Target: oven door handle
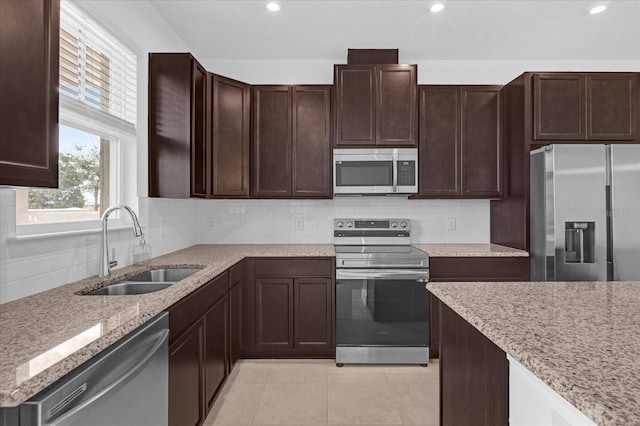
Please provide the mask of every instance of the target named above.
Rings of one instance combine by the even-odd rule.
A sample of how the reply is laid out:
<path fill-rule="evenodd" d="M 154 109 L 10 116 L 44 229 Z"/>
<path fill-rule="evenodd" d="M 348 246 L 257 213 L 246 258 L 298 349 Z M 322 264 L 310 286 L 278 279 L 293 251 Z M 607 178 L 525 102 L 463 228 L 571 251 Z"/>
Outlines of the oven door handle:
<path fill-rule="evenodd" d="M 409 280 L 415 280 L 419 282 L 427 282 L 429 279 L 429 270 L 397 269 L 336 269 L 336 280 L 345 279 L 388 279 L 386 278 Z"/>

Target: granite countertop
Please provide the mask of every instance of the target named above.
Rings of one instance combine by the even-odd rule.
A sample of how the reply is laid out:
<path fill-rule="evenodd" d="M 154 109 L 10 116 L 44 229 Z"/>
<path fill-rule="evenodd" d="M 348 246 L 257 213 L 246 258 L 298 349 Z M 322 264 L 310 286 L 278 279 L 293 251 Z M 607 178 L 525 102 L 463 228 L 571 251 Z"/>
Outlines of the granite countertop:
<path fill-rule="evenodd" d="M 83 363 L 153 317 L 246 257 L 335 257 L 333 245 L 313 245 L 197 245 L 140 263 L 112 271 L 112 276 L 106 281 L 96 276 L 59 287 L 0 305 L 0 407 L 9 407 L 18 405 Z M 76 293 L 102 286 L 149 269 L 156 269 L 162 267 L 203 267 L 203 270 L 175 285 L 158 292 L 140 295 L 116 296 L 82 296 Z"/>
<path fill-rule="evenodd" d="M 527 251 L 512 248 L 496 244 L 413 244 L 413 246 L 428 253 L 430 257 L 528 257 L 529 255 Z"/>
<path fill-rule="evenodd" d="M 428 283 L 427 288 L 437 297 L 496 344 L 596 423 L 601 426 L 616 425 L 640 425 L 640 282 L 534 282 L 448 283 Z"/>
<path fill-rule="evenodd" d="M 246 257 L 332 257 L 336 255 L 333 245 L 327 244 L 296 245 L 292 244 L 239 244 L 235 245 L 197 245 L 143 262 L 112 271 L 112 275 L 107 281 L 95 276 L 0 305 L 0 407 L 9 407 L 18 405 L 115 342 Z M 162 267 L 201 267 L 205 269 L 175 285 L 156 293 L 122 296 L 82 296 L 78 294 L 115 282 L 143 271 Z M 526 252 L 492 244 L 414 244 L 417 248 L 425 250 L 432 256 L 527 256 Z"/>

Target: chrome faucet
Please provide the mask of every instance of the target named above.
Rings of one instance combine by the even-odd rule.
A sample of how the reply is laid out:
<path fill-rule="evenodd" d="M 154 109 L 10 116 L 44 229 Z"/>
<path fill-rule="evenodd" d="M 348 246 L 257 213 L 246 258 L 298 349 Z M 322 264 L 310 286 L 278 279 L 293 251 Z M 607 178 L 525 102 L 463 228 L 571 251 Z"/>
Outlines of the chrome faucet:
<path fill-rule="evenodd" d="M 114 210 L 122 210 L 128 212 L 132 220 L 134 236 L 139 237 L 143 235 L 142 229 L 135 213 L 131 208 L 125 205 L 117 205 L 107 209 L 103 214 L 101 220 L 102 229 L 101 230 L 101 243 L 99 272 L 98 277 L 108 277 L 110 274 L 110 269 L 118 264 L 115 260 L 116 259 L 109 261 L 107 237 L 107 225 L 108 217 Z"/>

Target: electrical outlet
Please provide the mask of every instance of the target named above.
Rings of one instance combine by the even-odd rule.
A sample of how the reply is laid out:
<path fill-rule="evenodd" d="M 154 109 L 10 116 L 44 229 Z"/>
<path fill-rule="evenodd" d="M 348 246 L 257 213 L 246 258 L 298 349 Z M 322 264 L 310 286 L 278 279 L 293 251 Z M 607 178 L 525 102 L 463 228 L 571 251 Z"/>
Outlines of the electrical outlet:
<path fill-rule="evenodd" d="M 304 230 L 304 217 L 300 216 L 296 216 L 294 219 L 295 230 L 300 231 Z"/>
<path fill-rule="evenodd" d="M 448 231 L 452 231 L 456 230 L 456 218 L 454 217 L 448 217 L 447 219 L 446 228 Z"/>
<path fill-rule="evenodd" d="M 209 217 L 208 220 L 208 229 L 211 230 L 215 230 L 216 228 L 216 221 L 215 217 Z"/>

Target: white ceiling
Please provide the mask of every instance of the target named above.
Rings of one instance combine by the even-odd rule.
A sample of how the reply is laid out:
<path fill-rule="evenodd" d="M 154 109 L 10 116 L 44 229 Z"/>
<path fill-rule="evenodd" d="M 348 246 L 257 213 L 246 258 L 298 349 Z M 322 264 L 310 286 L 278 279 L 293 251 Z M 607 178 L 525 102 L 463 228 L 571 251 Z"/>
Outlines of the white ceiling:
<path fill-rule="evenodd" d="M 437 15 L 427 10 L 434 1 L 296 0 L 281 0 L 282 10 L 277 13 L 267 12 L 264 0 L 151 0 L 152 4 L 185 42 L 196 57 L 211 59 L 290 59 L 345 60 L 347 48 L 399 48 L 401 58 L 422 60 L 640 60 L 640 0 L 585 1 L 581 0 L 549 0 L 545 1 L 511 0 L 494 1 L 480 0 L 447 0 L 445 10 Z M 588 11 L 594 4 L 608 4 L 608 10 L 598 15 L 589 15 Z"/>

